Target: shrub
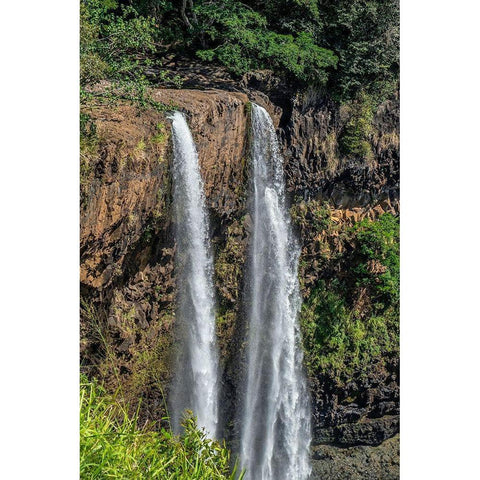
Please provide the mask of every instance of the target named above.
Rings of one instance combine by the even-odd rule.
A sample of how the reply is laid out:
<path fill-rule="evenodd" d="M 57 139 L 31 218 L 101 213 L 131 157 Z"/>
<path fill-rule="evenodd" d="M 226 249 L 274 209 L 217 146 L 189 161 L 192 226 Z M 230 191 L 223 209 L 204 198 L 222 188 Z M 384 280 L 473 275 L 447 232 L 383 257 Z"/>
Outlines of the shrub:
<path fill-rule="evenodd" d="M 341 382 L 347 382 L 357 375 L 365 375 L 375 362 L 383 361 L 384 357 L 398 348 L 398 315 L 392 308 L 382 316 L 370 316 L 363 318 L 356 312 L 348 307 L 347 302 L 339 286 L 334 283 L 327 286 L 324 281 L 320 281 L 317 287 L 303 305 L 301 313 L 301 325 L 304 343 L 306 365 L 312 377 L 321 372 L 327 372 Z"/>
<path fill-rule="evenodd" d="M 381 313 L 391 307 L 398 306 L 399 298 L 400 275 L 399 246 L 399 219 L 388 213 L 380 216 L 376 222 L 366 219 L 358 223 L 353 229 L 357 244 L 357 265 L 352 272 L 356 275 L 357 286 L 368 288 L 372 301 L 374 313 Z"/>
<path fill-rule="evenodd" d="M 173 435 L 170 431 L 163 428 L 159 431 L 148 430 L 147 426 L 139 427 L 138 422 L 138 410 L 133 416 L 129 416 L 128 405 L 123 404 L 118 395 L 108 395 L 102 387 L 82 376 L 81 380 L 80 415 L 80 478 L 84 480 L 116 479 L 133 480 L 167 479 L 178 480 L 233 480 L 237 474 L 236 464 L 231 472 L 230 465 L 230 452 L 217 442 L 207 439 L 205 433 L 197 428 L 195 418 L 189 414 L 183 421 L 184 433 L 180 436 Z"/>
<path fill-rule="evenodd" d="M 133 6 L 119 6 L 115 0 L 83 0 L 81 4 L 80 21 L 81 30 L 80 39 L 80 63 L 81 85 L 97 81 L 104 78 L 115 79 L 141 80 L 143 76 L 143 68 L 151 63 L 148 56 L 156 51 L 154 38 L 155 32 L 155 20 L 151 17 L 141 17 Z"/>
<path fill-rule="evenodd" d="M 294 210 L 293 220 L 303 229 L 309 224 L 311 229 L 308 238 L 318 240 L 319 236 L 335 239 L 333 254 L 321 256 L 320 270 L 312 270 L 306 263 L 300 264 L 304 276 L 318 275 L 316 283 L 308 292 L 303 304 L 300 317 L 306 364 L 311 376 L 315 376 L 326 371 L 340 382 L 347 382 L 355 376 L 367 374 L 376 365 L 383 363 L 388 356 L 398 351 L 399 343 L 399 219 L 391 214 L 384 214 L 375 220 L 365 219 L 350 227 L 343 223 L 333 225 L 327 221 L 327 208 L 318 201 L 311 201 Z"/>
<path fill-rule="evenodd" d="M 351 156 L 363 159 L 369 163 L 373 161 L 374 155 L 370 142 L 370 139 L 373 129 L 374 106 L 371 97 L 362 91 L 355 100 L 349 104 L 350 117 L 344 128 L 339 140 L 340 151 L 347 156 Z"/>
<path fill-rule="evenodd" d="M 346 101 L 353 100 L 362 89 L 375 98 L 377 104 L 388 96 L 397 86 L 399 74 L 399 0 L 325 0 L 319 12 L 322 29 L 322 40 L 327 48 L 331 48 L 339 58 L 337 70 L 330 76 L 330 83 L 331 91 L 335 93 L 339 100 Z"/>

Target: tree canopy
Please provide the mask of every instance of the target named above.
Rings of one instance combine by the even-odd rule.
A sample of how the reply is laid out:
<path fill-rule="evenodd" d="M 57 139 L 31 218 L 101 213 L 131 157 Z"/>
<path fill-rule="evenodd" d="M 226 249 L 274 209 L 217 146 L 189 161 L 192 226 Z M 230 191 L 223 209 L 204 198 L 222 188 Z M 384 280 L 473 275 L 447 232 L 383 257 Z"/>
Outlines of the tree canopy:
<path fill-rule="evenodd" d="M 235 76 L 255 69 L 271 69 L 277 74 L 302 84 L 327 87 L 328 91 L 340 101 L 352 100 L 360 91 L 381 99 L 397 87 L 399 66 L 399 0 L 247 0 L 241 2 L 237 0 L 81 0 L 81 84 L 91 83 L 103 78 L 140 78 L 153 64 L 161 68 L 163 56 L 172 53 L 207 63 L 214 62 L 225 67 Z"/>

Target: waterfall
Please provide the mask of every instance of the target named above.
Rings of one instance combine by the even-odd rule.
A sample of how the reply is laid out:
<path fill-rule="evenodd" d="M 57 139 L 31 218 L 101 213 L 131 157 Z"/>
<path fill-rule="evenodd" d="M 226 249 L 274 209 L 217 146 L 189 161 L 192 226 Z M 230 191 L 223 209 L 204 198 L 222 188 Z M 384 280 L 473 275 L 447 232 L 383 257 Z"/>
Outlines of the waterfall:
<path fill-rule="evenodd" d="M 240 458 L 249 480 L 304 480 L 310 476 L 309 449 L 311 437 L 309 397 L 302 365 L 303 358 L 299 328 L 297 320 L 301 302 L 297 272 L 300 249 L 294 237 L 286 203 L 282 161 L 272 120 L 264 108 L 253 104 L 252 115 L 253 145 L 253 230 L 250 254 L 250 265 L 247 283 L 249 285 L 247 367 L 246 387 L 241 428 Z"/>
<path fill-rule="evenodd" d="M 174 428 L 178 433 L 181 417 L 186 409 L 192 410 L 197 419 L 199 427 L 204 427 L 210 439 L 217 436 L 218 416 L 218 357 L 215 327 L 215 306 L 213 276 L 213 261 L 209 246 L 209 227 L 202 179 L 200 173 L 196 148 L 186 120 L 182 113 L 176 112 L 170 116 L 172 123 L 174 156 L 173 165 L 173 189 L 175 236 L 176 244 L 175 265 L 177 273 L 178 296 L 176 316 L 177 333 L 179 337 L 176 368 L 171 399 L 172 418 Z"/>

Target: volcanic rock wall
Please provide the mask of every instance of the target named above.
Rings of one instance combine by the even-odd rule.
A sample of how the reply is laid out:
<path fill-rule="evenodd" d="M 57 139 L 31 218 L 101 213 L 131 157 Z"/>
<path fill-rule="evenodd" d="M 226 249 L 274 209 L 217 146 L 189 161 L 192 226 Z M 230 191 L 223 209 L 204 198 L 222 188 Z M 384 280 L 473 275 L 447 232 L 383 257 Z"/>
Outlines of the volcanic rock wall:
<path fill-rule="evenodd" d="M 126 397 L 134 405 L 142 398 L 142 418 L 158 420 L 165 414 L 174 342 L 172 326 L 175 320 L 175 274 L 173 264 L 175 245 L 172 234 L 170 165 L 172 152 L 167 113 L 123 103 L 113 105 L 93 100 L 82 110 L 90 125 L 90 133 L 82 144 L 81 211 L 81 367 L 87 374 L 103 378 L 111 389 L 121 387 Z M 369 160 L 342 157 L 338 140 L 345 122 L 341 111 L 329 101 L 310 92 L 294 93 L 283 90 L 267 76 L 244 78 L 239 92 L 220 90 L 157 90 L 152 94 L 155 100 L 181 110 L 186 114 L 196 143 L 211 217 L 212 242 L 214 246 L 218 310 L 217 319 L 223 376 L 222 393 L 227 437 L 232 436 L 235 420 L 231 415 L 237 404 L 244 334 L 242 307 L 243 276 L 251 221 L 247 209 L 249 182 L 249 100 L 266 107 L 274 120 L 283 147 L 287 185 L 293 205 L 312 200 L 329 201 L 330 216 L 337 222 L 350 223 L 365 218 L 376 218 L 384 212 L 398 213 L 399 203 L 398 99 L 394 98 L 379 106 L 374 118 L 374 131 L 369 139 L 374 156 Z M 368 448 L 388 448 L 392 477 L 353 475 L 347 478 L 394 478 L 398 467 L 398 444 L 384 442 L 399 433 L 398 357 L 390 358 L 368 375 L 341 386 L 324 371 L 310 377 L 314 417 L 314 463 L 334 454 L 334 446 L 353 449 L 362 463 L 370 454 Z M 299 229 L 303 257 L 311 259 L 299 270 L 304 295 L 321 275 L 321 266 L 314 261 L 319 238 L 308 226 Z M 329 470 L 330 479 L 338 473 Z M 335 249 L 335 239 L 329 239 Z"/>

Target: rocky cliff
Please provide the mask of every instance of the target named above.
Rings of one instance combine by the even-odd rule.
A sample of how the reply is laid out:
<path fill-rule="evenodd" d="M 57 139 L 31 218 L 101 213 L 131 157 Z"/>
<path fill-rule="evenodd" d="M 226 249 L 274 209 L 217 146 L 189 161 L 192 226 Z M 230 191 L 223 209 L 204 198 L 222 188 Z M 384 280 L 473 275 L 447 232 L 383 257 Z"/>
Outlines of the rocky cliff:
<path fill-rule="evenodd" d="M 250 223 L 247 206 L 249 182 L 249 101 L 265 106 L 274 120 L 283 149 L 287 184 L 292 203 L 292 213 L 303 248 L 299 274 L 306 305 L 310 305 L 319 284 L 344 276 L 354 264 L 355 241 L 351 233 L 359 221 L 379 219 L 384 213 L 398 214 L 398 99 L 394 97 L 376 109 L 368 139 L 371 154 L 366 158 L 342 154 L 340 138 L 352 115 L 314 92 L 294 92 L 265 73 L 245 77 L 235 88 L 221 80 L 216 90 L 192 77 L 191 83 L 198 90 L 155 90 L 153 99 L 186 112 L 197 146 L 211 220 L 212 240 L 214 245 L 218 311 L 217 322 L 223 372 L 222 388 L 226 435 L 230 438 L 235 427 L 234 411 L 239 392 L 243 346 L 242 283 Z M 120 387 L 133 404 L 142 398 L 142 417 L 158 420 L 165 414 L 172 354 L 175 292 L 174 245 L 171 214 L 170 167 L 172 151 L 167 113 L 122 102 L 91 101 L 83 110 L 81 181 L 81 345 L 82 369 L 88 374 L 104 378 L 112 389 Z M 395 438 L 399 428 L 398 354 L 395 347 L 373 353 L 367 365 L 352 361 L 346 376 L 310 360 L 308 365 L 314 414 L 314 470 L 319 478 L 398 478 L 398 442 Z M 355 287 L 352 300 L 362 319 L 370 314 L 364 300 L 369 290 Z M 358 467 L 345 470 L 344 455 L 354 458 Z M 302 321 L 305 338 L 309 339 L 308 323 Z M 381 272 L 382 265 L 371 264 L 372 272 Z"/>

